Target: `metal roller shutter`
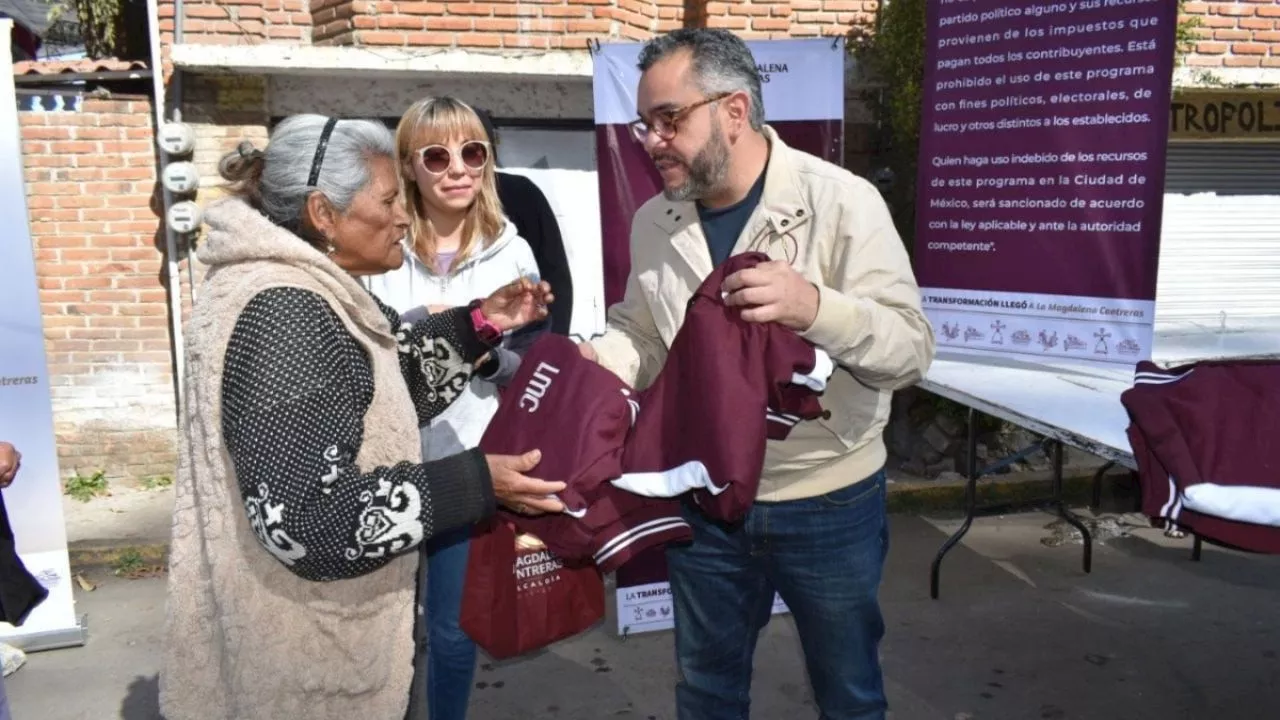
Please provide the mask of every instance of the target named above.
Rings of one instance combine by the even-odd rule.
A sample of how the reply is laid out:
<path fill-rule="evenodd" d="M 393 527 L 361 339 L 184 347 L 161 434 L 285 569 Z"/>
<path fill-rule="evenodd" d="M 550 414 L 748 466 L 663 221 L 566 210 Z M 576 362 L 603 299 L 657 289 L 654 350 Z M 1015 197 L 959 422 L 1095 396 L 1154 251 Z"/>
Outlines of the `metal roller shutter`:
<path fill-rule="evenodd" d="M 1200 321 L 1218 327 L 1224 320 L 1228 328 L 1280 317 L 1280 143 L 1177 142 L 1169 144 L 1157 300 L 1157 323 Z"/>

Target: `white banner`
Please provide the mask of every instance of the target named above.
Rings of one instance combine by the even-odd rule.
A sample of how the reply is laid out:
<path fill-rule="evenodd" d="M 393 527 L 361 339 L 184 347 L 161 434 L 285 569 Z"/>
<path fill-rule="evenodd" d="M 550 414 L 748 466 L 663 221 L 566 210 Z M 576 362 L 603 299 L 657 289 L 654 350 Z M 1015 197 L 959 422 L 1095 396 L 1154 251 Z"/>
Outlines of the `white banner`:
<path fill-rule="evenodd" d="M 83 644 L 83 633 L 76 618 L 64 520 L 41 311 L 28 218 L 19 125 L 10 49 L 11 20 L 0 20 L 0 51 L 8 67 L 0 73 L 0 214 L 7 228 L 0 243 L 0 333 L 4 337 L 0 360 L 0 440 L 12 443 L 22 455 L 22 467 L 16 479 L 3 494 L 19 555 L 30 572 L 49 590 L 49 597 L 30 614 L 20 629 L 0 622 L 0 640 L 29 651 Z"/>
<path fill-rule="evenodd" d="M 840 120 L 844 113 L 844 45 L 842 40 L 829 38 L 747 41 L 761 75 L 763 99 L 768 122 Z M 641 73 L 637 65 L 643 43 L 604 43 L 594 57 L 593 93 L 596 125 L 627 124 L 637 119 L 636 95 Z"/>
<path fill-rule="evenodd" d="M 594 97 L 605 305 L 620 299 L 629 269 L 629 231 L 634 211 L 659 191 L 660 181 L 646 152 L 626 127 L 637 118 L 636 98 L 640 75 L 637 63 L 642 43 L 610 43 L 594 52 Z M 844 89 L 845 50 L 842 39 L 819 38 L 747 42 L 761 76 L 765 118 L 786 144 L 839 165 L 843 158 Z M 624 635 L 670 629 L 674 621 L 664 556 L 658 551 L 641 554 L 617 571 L 615 606 L 618 633 Z M 784 602 L 775 594 L 773 613 L 787 613 Z"/>

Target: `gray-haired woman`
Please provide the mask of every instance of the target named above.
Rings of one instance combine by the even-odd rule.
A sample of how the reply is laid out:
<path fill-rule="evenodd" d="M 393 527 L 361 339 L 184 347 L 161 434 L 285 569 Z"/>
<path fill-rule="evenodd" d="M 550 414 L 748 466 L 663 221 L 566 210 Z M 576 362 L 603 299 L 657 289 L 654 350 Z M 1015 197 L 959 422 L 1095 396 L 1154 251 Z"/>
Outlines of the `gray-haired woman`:
<path fill-rule="evenodd" d="M 379 123 L 304 115 L 287 118 L 274 131 L 264 153 L 244 144 L 221 163 L 233 196 L 211 204 L 205 213 L 209 231 L 198 258 L 210 268 L 189 324 L 188 382 L 171 546 L 166 647 L 161 683 L 161 707 L 168 720 L 399 719 L 426 715 L 410 703 L 415 673 L 416 575 L 420 543 L 435 534 L 466 526 L 491 515 L 497 502 L 522 512 L 558 512 L 563 506 L 550 497 L 564 485 L 525 477 L 539 460 L 536 450 L 519 457 L 486 457 L 476 450 L 422 464 L 417 427 L 445 408 L 469 379 L 473 363 L 509 330 L 545 316 L 551 288 L 521 280 L 467 306 L 405 322 L 365 290 L 355 278 L 398 268 L 408 220 L 400 194 L 393 138 Z"/>

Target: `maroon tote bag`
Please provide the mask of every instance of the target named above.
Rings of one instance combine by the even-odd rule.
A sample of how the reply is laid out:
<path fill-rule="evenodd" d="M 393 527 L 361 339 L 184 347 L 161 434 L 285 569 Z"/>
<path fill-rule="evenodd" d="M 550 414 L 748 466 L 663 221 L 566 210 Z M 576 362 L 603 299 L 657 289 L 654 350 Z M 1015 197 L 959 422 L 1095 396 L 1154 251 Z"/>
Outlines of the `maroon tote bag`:
<path fill-rule="evenodd" d="M 505 659 L 530 652 L 585 631 L 604 617 L 604 590 L 602 576 L 594 564 L 570 565 L 557 557 L 532 535 L 519 534 L 507 520 L 497 517 L 477 528 L 471 540 L 460 620 L 462 630 L 494 659 Z"/>

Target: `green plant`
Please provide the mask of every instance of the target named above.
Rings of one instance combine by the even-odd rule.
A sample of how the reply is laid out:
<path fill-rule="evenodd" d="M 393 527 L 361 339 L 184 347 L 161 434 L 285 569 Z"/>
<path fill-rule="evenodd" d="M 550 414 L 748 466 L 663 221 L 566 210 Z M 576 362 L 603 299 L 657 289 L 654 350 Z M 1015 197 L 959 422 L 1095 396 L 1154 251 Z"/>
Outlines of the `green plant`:
<path fill-rule="evenodd" d="M 145 478 L 141 481 L 141 486 L 147 490 L 155 490 L 167 488 L 173 486 L 173 477 L 166 475 L 158 475 Z"/>
<path fill-rule="evenodd" d="M 1193 52 L 1200 35 L 1198 31 L 1203 25 L 1199 16 L 1184 15 L 1184 7 L 1187 0 L 1179 0 L 1178 5 L 1179 20 L 1175 35 L 1175 65 L 1179 66 L 1185 63 L 1187 55 Z"/>
<path fill-rule="evenodd" d="M 68 495 L 81 502 L 87 502 L 94 497 L 108 494 L 108 481 L 104 470 L 99 470 L 87 477 L 77 473 L 64 481 L 64 494 Z"/>
<path fill-rule="evenodd" d="M 50 21 L 55 22 L 65 16 L 73 15 L 78 19 L 80 31 L 87 55 L 92 58 L 118 57 L 127 54 L 125 47 L 130 44 L 128 34 L 136 31 L 130 29 L 124 21 L 124 8 L 127 0 L 52 0 L 48 16 Z"/>
<path fill-rule="evenodd" d="M 159 576 L 165 572 L 165 564 L 163 560 L 154 556 L 155 554 L 146 548 L 131 547 L 120 550 L 111 562 L 114 575 L 128 579 L 140 579 Z"/>
<path fill-rule="evenodd" d="M 115 575 L 126 577 L 135 576 L 143 570 L 145 563 L 141 553 L 131 547 L 121 552 L 113 564 L 114 566 L 113 571 Z"/>

